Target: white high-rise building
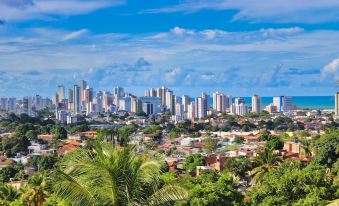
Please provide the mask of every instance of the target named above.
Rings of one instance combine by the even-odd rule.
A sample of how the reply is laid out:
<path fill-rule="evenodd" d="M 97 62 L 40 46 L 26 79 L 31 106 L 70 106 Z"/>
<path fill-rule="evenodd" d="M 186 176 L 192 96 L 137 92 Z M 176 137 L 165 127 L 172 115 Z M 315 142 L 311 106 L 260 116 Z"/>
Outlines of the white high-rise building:
<path fill-rule="evenodd" d="M 207 114 L 207 107 L 206 100 L 204 98 L 200 97 L 198 97 L 197 99 L 196 97 L 195 106 L 195 117 L 201 119 L 202 119 L 206 118 Z"/>
<path fill-rule="evenodd" d="M 336 116 L 339 117 L 339 92 L 337 92 L 335 96 L 335 106 L 334 111 Z"/>
<path fill-rule="evenodd" d="M 80 84 L 79 88 L 80 86 L 79 91 L 80 103 L 81 105 L 83 100 L 84 102 L 84 97 L 83 93 L 84 91 L 87 87 L 87 82 L 84 80 L 80 80 Z"/>
<path fill-rule="evenodd" d="M 213 109 L 217 112 L 226 112 L 226 97 L 223 93 L 219 92 L 215 92 L 214 94 L 213 92 Z"/>
<path fill-rule="evenodd" d="M 189 119 L 194 120 L 195 116 L 195 102 L 191 102 L 188 106 L 187 115 L 187 119 Z"/>
<path fill-rule="evenodd" d="M 125 111 L 127 112 L 131 112 L 131 106 L 132 102 L 131 101 L 131 97 L 126 97 L 119 100 L 119 110 Z"/>
<path fill-rule="evenodd" d="M 280 96 L 275 96 L 277 97 L 273 97 L 273 102 L 272 104 L 277 107 L 277 112 L 285 112 L 291 110 L 293 108 L 292 97 Z"/>
<path fill-rule="evenodd" d="M 80 112 L 80 105 L 81 101 L 80 96 L 80 87 L 76 85 L 74 85 L 73 90 L 73 103 L 72 107 L 73 106 L 72 110 L 74 114 L 79 114 Z"/>
<path fill-rule="evenodd" d="M 231 113 L 233 114 L 242 116 L 248 112 L 248 106 L 246 105 L 245 104 L 244 98 L 240 97 L 238 97 L 235 99 L 235 103 L 232 104 L 231 109 Z"/>
<path fill-rule="evenodd" d="M 179 103 L 178 102 L 175 106 L 175 115 L 182 116 L 183 116 L 184 112 L 183 111 L 183 105 Z"/>
<path fill-rule="evenodd" d="M 252 96 L 252 112 L 254 113 L 258 113 L 262 111 L 262 98 L 257 95 L 253 95 L 255 96 Z"/>
<path fill-rule="evenodd" d="M 165 97 L 166 101 L 166 104 L 165 102 L 166 109 L 172 113 L 173 115 L 175 111 L 175 101 L 173 93 L 173 91 L 169 90 L 167 90 L 165 94 L 166 98 Z"/>

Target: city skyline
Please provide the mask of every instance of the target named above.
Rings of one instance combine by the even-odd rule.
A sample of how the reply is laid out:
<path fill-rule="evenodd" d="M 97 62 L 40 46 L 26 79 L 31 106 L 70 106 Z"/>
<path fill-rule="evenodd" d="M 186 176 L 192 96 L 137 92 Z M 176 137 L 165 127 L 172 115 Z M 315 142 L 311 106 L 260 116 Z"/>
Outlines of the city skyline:
<path fill-rule="evenodd" d="M 209 92 L 222 91 L 227 94 L 246 96 L 257 94 L 261 96 L 275 96 L 285 94 L 291 96 L 331 96 L 336 92 L 335 80 L 339 78 L 339 58 L 338 54 L 339 36 L 338 2 L 330 0 L 324 1 L 314 1 L 312 5 L 303 0 L 299 3 L 292 1 L 276 2 L 261 0 L 255 4 L 245 1 L 222 0 L 200 1 L 165 1 L 159 2 L 112 0 L 84 1 L 79 0 L 57 1 L 26 0 L 14 1 L 5 0 L 0 2 L 0 95 L 22 97 L 28 94 L 39 94 L 45 96 L 52 96 L 56 85 L 63 84 L 68 87 L 82 79 L 87 79 L 92 86 L 102 90 L 119 85 L 141 97 L 145 89 L 165 85 L 175 90 L 178 95 L 189 94 L 196 97 L 203 91 Z"/>

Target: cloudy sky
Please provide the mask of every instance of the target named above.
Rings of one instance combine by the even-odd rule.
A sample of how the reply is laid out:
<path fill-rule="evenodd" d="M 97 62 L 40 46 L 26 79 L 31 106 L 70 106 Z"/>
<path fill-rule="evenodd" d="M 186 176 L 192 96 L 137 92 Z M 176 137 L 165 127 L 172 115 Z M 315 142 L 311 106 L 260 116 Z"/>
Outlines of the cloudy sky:
<path fill-rule="evenodd" d="M 217 90 L 234 95 L 248 96 L 254 93 L 264 96 L 281 95 L 332 95 L 335 91 L 335 80 L 339 78 L 339 0 L 333 0 L 288 0 L 205 0 L 38 0 L 0 0 L 0 96 L 21 96 L 38 94 L 52 97 L 58 84 L 63 84 L 68 87 L 83 78 L 97 90 L 113 90 L 114 86 L 119 85 L 138 95 L 142 95 L 145 88 L 156 87 L 163 85 L 171 88 L 179 95 L 185 94 L 198 95 L 203 91 L 212 92 Z"/>

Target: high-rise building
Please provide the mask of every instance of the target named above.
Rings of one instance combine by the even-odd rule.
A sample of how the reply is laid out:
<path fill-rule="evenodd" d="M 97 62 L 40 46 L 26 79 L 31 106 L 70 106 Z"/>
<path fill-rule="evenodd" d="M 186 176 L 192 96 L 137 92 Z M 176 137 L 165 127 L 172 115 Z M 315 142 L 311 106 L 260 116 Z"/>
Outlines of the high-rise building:
<path fill-rule="evenodd" d="M 131 112 L 131 106 L 132 102 L 131 101 L 131 97 L 125 97 L 119 100 L 119 110 L 125 111 L 127 112 Z"/>
<path fill-rule="evenodd" d="M 80 97 L 80 102 L 84 101 L 84 98 L 83 95 L 84 97 L 83 93 L 84 91 L 87 87 L 87 82 L 84 80 L 80 80 L 80 87 L 79 91 Z"/>
<path fill-rule="evenodd" d="M 195 116 L 195 102 L 191 102 L 188 106 L 187 113 L 187 119 L 194 120 Z"/>
<path fill-rule="evenodd" d="M 90 102 L 93 102 L 93 89 L 88 87 L 83 91 L 83 100 L 84 104 L 86 104 Z"/>
<path fill-rule="evenodd" d="M 143 112 L 144 112 L 148 115 L 154 115 L 162 111 L 162 107 L 161 98 L 155 97 L 141 97 L 139 98 L 142 103 L 142 108 Z"/>
<path fill-rule="evenodd" d="M 23 108 L 22 112 L 29 115 L 32 115 L 33 111 L 32 113 L 32 98 L 27 96 L 23 98 L 22 105 L 22 110 Z"/>
<path fill-rule="evenodd" d="M 238 97 L 235 99 L 235 103 L 232 104 L 231 109 L 231 113 L 233 114 L 242 116 L 248 112 L 248 106 L 246 105 L 245 104 L 244 98 L 240 97 Z"/>
<path fill-rule="evenodd" d="M 265 109 L 266 111 L 270 113 L 274 113 L 277 112 L 277 107 L 272 103 L 268 105 L 267 105 Z"/>
<path fill-rule="evenodd" d="M 165 97 L 166 101 L 165 106 L 167 110 L 171 112 L 171 114 L 174 114 L 175 112 L 175 99 L 173 93 L 173 91 L 169 90 L 167 90 L 165 94 L 166 98 Z"/>
<path fill-rule="evenodd" d="M 292 97 L 280 96 L 275 96 L 277 97 L 273 97 L 273 105 L 277 107 L 277 112 L 285 112 L 291 110 L 293 108 Z"/>
<path fill-rule="evenodd" d="M 77 86 L 79 85 L 74 85 L 73 90 L 73 106 L 72 104 L 73 108 L 72 106 L 73 109 L 72 110 L 74 114 L 79 114 L 80 112 L 80 93 L 81 87 Z"/>
<path fill-rule="evenodd" d="M 257 95 L 253 95 L 252 98 L 252 112 L 254 113 L 258 113 L 262 111 L 262 98 Z"/>
<path fill-rule="evenodd" d="M 335 107 L 334 111 L 336 116 L 339 116 L 339 92 L 337 92 L 335 96 Z"/>
<path fill-rule="evenodd" d="M 207 114 L 207 108 L 206 104 L 207 106 L 205 99 L 202 97 L 198 97 L 197 99 L 196 97 L 195 104 L 195 117 L 201 119 L 202 119 L 206 118 Z"/>
<path fill-rule="evenodd" d="M 202 95 L 203 100 L 205 105 L 206 111 L 210 109 L 210 95 L 209 95 L 205 92 L 203 92 Z"/>
<path fill-rule="evenodd" d="M 157 91 L 153 88 L 149 89 L 146 89 L 145 91 L 145 95 L 143 96 L 148 97 L 157 97 Z"/>
<path fill-rule="evenodd" d="M 131 97 L 131 112 L 136 113 L 140 112 L 139 111 L 140 105 L 139 107 L 139 102 L 140 102 L 137 97 L 133 97 L 135 96 Z"/>
<path fill-rule="evenodd" d="M 4 97 L 2 99 L 1 97 L 0 104 L 0 110 L 4 111 L 8 111 L 8 98 Z"/>
<path fill-rule="evenodd" d="M 232 105 L 233 101 L 232 100 L 232 96 L 230 95 L 225 97 L 226 109 L 230 109 Z"/>
<path fill-rule="evenodd" d="M 8 111 L 12 112 L 16 112 L 16 98 L 12 97 L 13 98 L 9 98 L 8 101 Z"/>
<path fill-rule="evenodd" d="M 122 87 L 118 87 L 118 86 L 114 88 L 114 96 L 118 97 L 118 99 L 123 98 L 125 95 L 124 89 Z"/>
<path fill-rule="evenodd" d="M 57 92 L 59 102 L 61 102 L 61 100 L 65 98 L 65 87 L 62 85 L 58 85 Z"/>
<path fill-rule="evenodd" d="M 183 95 L 182 98 L 183 111 L 186 112 L 188 111 L 188 105 L 189 107 L 191 100 L 190 102 L 190 97 L 187 95 Z"/>
<path fill-rule="evenodd" d="M 113 97 L 111 93 L 107 91 L 106 90 L 103 94 L 103 108 L 105 112 L 108 112 L 109 110 L 110 105 L 114 104 L 113 103 Z M 118 107 L 118 105 L 115 106 Z M 119 101 L 118 102 L 119 104 Z"/>
<path fill-rule="evenodd" d="M 175 108 L 175 115 L 182 116 L 183 116 L 184 112 L 183 111 L 183 105 L 179 103 L 176 103 Z"/>
<path fill-rule="evenodd" d="M 215 92 L 214 94 L 213 92 L 213 109 L 217 112 L 226 112 L 226 100 L 227 100 L 225 95 L 224 94 L 219 92 Z"/>

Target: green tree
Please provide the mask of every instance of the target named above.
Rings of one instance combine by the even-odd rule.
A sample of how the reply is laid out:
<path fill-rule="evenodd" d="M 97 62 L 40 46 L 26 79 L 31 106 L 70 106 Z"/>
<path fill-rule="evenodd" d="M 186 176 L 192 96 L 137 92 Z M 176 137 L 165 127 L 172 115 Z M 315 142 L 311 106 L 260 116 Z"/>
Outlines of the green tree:
<path fill-rule="evenodd" d="M 178 133 L 177 133 L 174 131 L 170 131 L 168 134 L 169 139 L 173 140 L 174 139 L 178 137 Z"/>
<path fill-rule="evenodd" d="M 325 205 L 328 200 L 334 200 L 336 188 L 333 184 L 333 178 L 326 174 L 326 168 L 315 165 L 310 165 L 303 169 L 299 162 L 287 161 L 280 166 L 272 169 L 263 179 L 260 185 L 250 190 L 249 195 L 251 198 L 251 204 L 254 205 L 306 205 Z"/>
<path fill-rule="evenodd" d="M 189 190 L 189 197 L 185 200 L 177 203 L 177 205 L 184 206 L 214 206 L 235 205 L 239 205 L 242 203 L 243 197 L 240 192 L 238 192 L 234 182 L 232 176 L 226 173 L 220 175 L 212 171 L 210 172 L 203 172 L 200 176 L 196 177 L 187 177 L 178 181 L 183 185 Z"/>
<path fill-rule="evenodd" d="M 313 149 L 312 142 L 311 140 L 303 139 L 301 142 L 301 147 L 305 156 L 305 157 L 309 158 L 312 157 L 312 153 Z"/>
<path fill-rule="evenodd" d="M 249 132 L 251 129 L 249 125 L 246 124 L 242 126 L 242 131 L 247 132 Z"/>
<path fill-rule="evenodd" d="M 67 138 L 67 131 L 64 127 L 60 125 L 56 125 L 52 130 L 53 138 L 55 140 L 62 140 Z"/>
<path fill-rule="evenodd" d="M 33 140 L 37 140 L 37 138 L 38 134 L 37 134 L 36 130 L 30 130 L 26 132 L 25 136 L 26 136 L 28 140 L 33 141 Z"/>
<path fill-rule="evenodd" d="M 259 185 L 262 180 L 268 173 L 270 171 L 274 168 L 277 167 L 279 162 L 277 158 L 277 154 L 276 156 L 272 151 L 265 148 L 263 152 L 253 160 L 256 162 L 254 163 L 258 166 L 256 167 L 250 171 L 251 176 L 254 178 L 251 180 Z"/>
<path fill-rule="evenodd" d="M 186 171 L 191 172 L 195 172 L 197 166 L 201 166 L 205 165 L 205 161 L 204 157 L 200 154 L 193 154 L 187 157 L 186 158 L 183 164 L 183 167 Z"/>
<path fill-rule="evenodd" d="M 160 164 L 156 161 L 147 159 L 142 156 L 136 156 L 133 147 L 126 147 L 118 150 L 113 148 L 111 144 L 106 143 L 100 144 L 98 142 L 92 150 L 81 149 L 67 154 L 64 160 L 61 164 L 61 169 L 57 171 L 54 188 L 55 194 L 67 202 L 71 205 L 152 205 L 170 205 L 175 201 L 186 197 L 186 191 L 182 188 L 174 184 L 161 186 L 160 181 Z"/>
<path fill-rule="evenodd" d="M 314 146 L 315 150 L 315 154 L 314 161 L 322 165 L 325 165 L 330 168 L 337 160 L 339 156 L 339 129 L 332 131 L 327 134 L 324 135 L 316 141 Z"/>
<path fill-rule="evenodd" d="M 217 146 L 218 140 L 214 138 L 208 137 L 209 138 L 205 138 L 203 142 L 203 148 L 207 153 L 211 153 L 215 151 L 217 148 Z"/>
<path fill-rule="evenodd" d="M 245 177 L 246 173 L 251 167 L 252 165 L 249 159 L 247 158 L 228 158 L 224 163 L 224 171 L 227 171 L 235 175 L 235 176 L 244 177 Z"/>
<path fill-rule="evenodd" d="M 18 190 L 13 187 L 9 185 L 0 185 L 0 205 L 5 206 L 9 206 L 11 202 L 12 202 L 19 198 L 20 196 L 20 194 Z"/>
<path fill-rule="evenodd" d="M 2 168 L 0 171 L 0 182 L 5 183 L 5 182 L 9 182 L 10 178 L 14 178 L 14 177 L 19 171 L 18 169 L 13 166 L 9 166 Z"/>
<path fill-rule="evenodd" d="M 259 141 L 269 141 L 267 140 L 271 139 L 271 133 L 267 130 L 266 129 L 260 137 L 259 136 Z"/>
<path fill-rule="evenodd" d="M 284 141 L 282 140 L 278 137 L 273 137 L 267 141 L 265 145 L 265 149 L 266 148 L 269 150 L 279 150 L 283 148 L 284 146 Z"/>
<path fill-rule="evenodd" d="M 244 142 L 244 138 L 239 136 L 235 136 L 233 142 L 237 144 L 242 144 Z"/>
<path fill-rule="evenodd" d="M 45 177 L 41 174 L 37 173 L 29 178 L 28 181 L 28 185 L 27 190 L 23 195 L 23 199 L 24 199 L 28 202 L 29 206 L 42 206 L 45 201 L 46 201 L 48 196 L 47 187 L 47 183 Z"/>
<path fill-rule="evenodd" d="M 48 156 L 42 155 L 44 156 L 33 156 L 29 157 L 28 161 L 27 162 L 26 166 L 30 167 L 34 167 L 38 169 L 39 171 L 42 170 L 49 170 L 53 169 L 58 160 L 57 156 L 55 155 L 46 155 Z"/>
<path fill-rule="evenodd" d="M 124 126 L 118 129 L 118 135 L 117 139 L 118 143 L 122 146 L 126 146 L 128 144 L 130 137 L 134 131 L 135 132 L 137 129 L 138 128 L 134 125 L 127 125 L 125 126 Z"/>

